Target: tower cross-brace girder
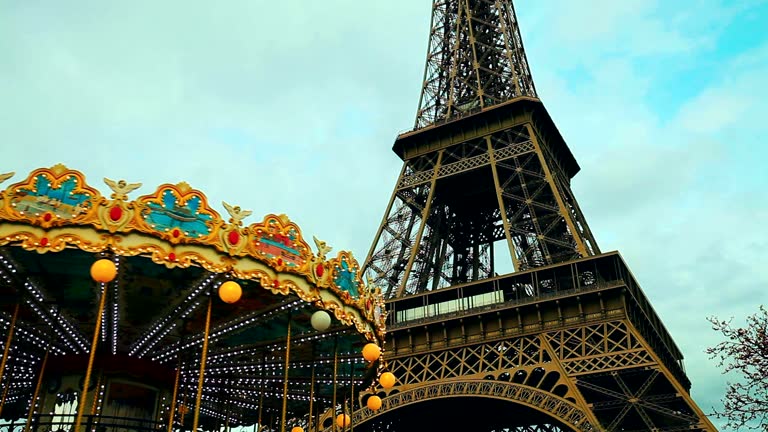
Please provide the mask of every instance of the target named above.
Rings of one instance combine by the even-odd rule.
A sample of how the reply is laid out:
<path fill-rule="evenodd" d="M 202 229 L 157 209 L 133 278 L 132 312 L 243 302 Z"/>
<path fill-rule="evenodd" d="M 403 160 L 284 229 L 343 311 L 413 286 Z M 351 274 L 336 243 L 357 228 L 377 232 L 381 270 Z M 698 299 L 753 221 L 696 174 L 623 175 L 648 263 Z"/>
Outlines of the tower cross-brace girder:
<path fill-rule="evenodd" d="M 556 133 L 542 133 L 538 127 L 554 129 L 554 125 L 538 120 L 544 110 L 540 102 L 527 99 L 508 102 L 491 111 L 451 122 L 427 131 L 399 137 L 395 147 L 401 146 L 404 165 L 374 243 L 364 265 L 370 276 L 388 297 L 399 297 L 493 276 L 497 269 L 495 261 L 504 257 L 493 253 L 497 241 L 504 241 L 510 253 L 512 266 L 519 271 L 600 253 L 596 242 L 573 198 L 569 181 L 575 170 L 566 171 L 564 167 L 575 165 L 566 155 L 563 163 L 553 150 L 565 145 Z M 499 118 L 499 124 L 488 127 L 490 113 Z M 459 133 L 462 139 L 451 139 Z"/>
<path fill-rule="evenodd" d="M 434 0 L 432 10 L 432 17 L 428 51 L 421 95 L 415 126 L 417 128 L 468 114 L 519 96 L 536 97 L 536 91 L 525 54 L 518 24 L 512 2 L 500 0 Z"/>

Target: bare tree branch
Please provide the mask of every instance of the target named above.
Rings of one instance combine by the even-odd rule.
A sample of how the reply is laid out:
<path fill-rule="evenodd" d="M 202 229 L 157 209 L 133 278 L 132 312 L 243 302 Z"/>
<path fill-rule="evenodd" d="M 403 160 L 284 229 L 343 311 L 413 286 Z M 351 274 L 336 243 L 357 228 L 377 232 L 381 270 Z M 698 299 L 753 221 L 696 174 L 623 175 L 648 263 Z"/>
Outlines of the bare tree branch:
<path fill-rule="evenodd" d="M 716 360 L 723 374 L 733 373 L 736 377 L 736 381 L 729 384 L 723 402 L 723 410 L 714 410 L 714 415 L 728 420 L 726 427 L 738 430 L 743 427 L 754 430 L 768 431 L 768 312 L 764 306 L 760 306 L 759 312 L 746 318 L 746 328 L 736 328 L 732 326 L 732 320 L 724 321 L 714 317 L 707 318 L 715 331 L 722 333 L 726 340 L 706 350 L 712 360 Z"/>

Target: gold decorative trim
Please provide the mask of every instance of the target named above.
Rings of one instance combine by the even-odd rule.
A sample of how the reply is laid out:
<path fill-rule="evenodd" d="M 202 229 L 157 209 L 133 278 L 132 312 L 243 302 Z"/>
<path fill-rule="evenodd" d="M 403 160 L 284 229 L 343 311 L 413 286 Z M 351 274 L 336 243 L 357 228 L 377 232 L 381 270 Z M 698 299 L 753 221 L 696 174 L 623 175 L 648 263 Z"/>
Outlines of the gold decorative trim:
<path fill-rule="evenodd" d="M 51 168 L 36 169 L 27 178 L 0 191 L 0 246 L 17 246 L 40 253 L 59 252 L 70 246 L 94 253 L 106 251 L 125 256 L 144 256 L 167 268 L 198 266 L 215 273 L 228 273 L 240 279 L 255 280 L 275 294 L 286 295 L 292 293 L 331 312 L 344 324 L 353 325 L 370 340 L 383 343 L 386 314 L 380 289 L 365 284 L 360 275 L 360 266 L 350 252 L 340 251 L 335 258 L 325 258 L 331 247 L 313 237 L 319 252 L 316 256 L 303 237 L 300 228 L 285 215 L 268 215 L 260 222 L 243 227 L 243 220 L 252 213 L 223 202 L 230 217 L 226 220 L 210 207 L 206 196 L 186 183 L 160 185 L 154 192 L 131 201 L 127 196 L 142 184 L 103 179 L 112 191 L 109 199 L 87 184 L 83 174 L 59 164 Z M 4 181 L 11 177 L 10 173 L 0 177 Z"/>

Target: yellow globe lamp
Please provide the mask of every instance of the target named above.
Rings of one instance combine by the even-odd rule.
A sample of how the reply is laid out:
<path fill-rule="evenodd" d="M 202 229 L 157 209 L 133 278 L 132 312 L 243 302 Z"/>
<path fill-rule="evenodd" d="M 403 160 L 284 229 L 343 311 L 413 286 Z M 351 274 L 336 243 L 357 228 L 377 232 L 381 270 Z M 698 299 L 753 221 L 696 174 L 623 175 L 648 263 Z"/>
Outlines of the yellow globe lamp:
<path fill-rule="evenodd" d="M 390 372 L 383 372 L 379 378 L 379 382 L 381 386 L 385 389 L 389 389 L 393 387 L 394 386 L 396 382 L 396 378 L 394 374 Z"/>
<path fill-rule="evenodd" d="M 101 283 L 108 283 L 114 280 L 117 274 L 117 268 L 114 262 L 108 259 L 101 259 L 93 263 L 90 270 L 90 274 L 94 281 Z"/>
<path fill-rule="evenodd" d="M 372 362 L 378 360 L 381 354 L 381 350 L 380 347 L 373 343 L 367 343 L 363 348 L 362 353 L 365 360 Z"/>
<path fill-rule="evenodd" d="M 304 432 L 304 430 L 303 428 L 299 426 L 296 426 L 291 429 L 291 432 Z"/>
<path fill-rule="evenodd" d="M 371 395 L 367 400 L 366 404 L 369 409 L 373 411 L 377 411 L 381 408 L 382 404 L 382 401 L 380 397 L 375 395 Z"/>
<path fill-rule="evenodd" d="M 242 289 L 238 283 L 233 281 L 225 281 L 219 288 L 218 292 L 220 297 L 223 302 L 230 304 L 237 302 L 241 298 L 242 294 Z"/>
<path fill-rule="evenodd" d="M 351 419 L 349 415 L 345 414 L 339 414 L 336 419 L 336 423 L 338 427 L 343 428 L 344 428 L 348 427 L 351 423 Z"/>

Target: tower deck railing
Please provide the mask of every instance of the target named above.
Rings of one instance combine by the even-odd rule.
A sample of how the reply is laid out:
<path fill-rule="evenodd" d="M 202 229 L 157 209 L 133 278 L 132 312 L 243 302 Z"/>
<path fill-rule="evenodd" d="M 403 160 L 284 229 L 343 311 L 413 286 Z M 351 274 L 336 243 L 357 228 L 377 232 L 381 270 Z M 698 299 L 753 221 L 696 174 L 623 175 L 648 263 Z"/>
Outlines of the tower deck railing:
<path fill-rule="evenodd" d="M 624 289 L 626 294 L 626 308 L 619 311 L 606 310 L 599 313 L 529 324 L 522 327 L 500 329 L 498 335 L 487 334 L 472 337 L 478 340 L 530 332 L 571 325 L 577 321 L 585 323 L 609 318 L 614 319 L 620 315 L 629 319 L 675 376 L 687 387 L 690 382 L 685 374 L 682 354 L 618 252 L 611 252 L 576 260 L 452 286 L 388 301 L 388 331 L 392 332 L 408 328 L 515 308 L 531 304 L 552 301 L 592 292 Z M 426 347 L 397 347 L 397 355 L 418 351 Z M 431 341 L 431 348 L 437 348 L 436 343 L 445 343 L 447 347 L 461 341 Z M 473 304 L 471 300 L 482 297 L 489 300 L 479 305 Z"/>
<path fill-rule="evenodd" d="M 533 295 L 518 299 L 512 299 L 492 304 L 468 308 L 440 314 L 434 314 L 420 318 L 401 320 L 397 320 L 394 316 L 390 316 L 387 327 L 390 331 L 407 327 L 443 321 L 450 319 L 477 315 L 516 307 L 537 302 L 556 299 L 589 292 L 621 287 L 625 285 L 623 281 L 619 280 L 612 281 L 602 281 L 580 288 L 576 288 L 543 293 L 538 295 Z M 568 321 L 567 317 L 564 321 Z M 535 326 L 540 329 L 538 325 Z"/>

